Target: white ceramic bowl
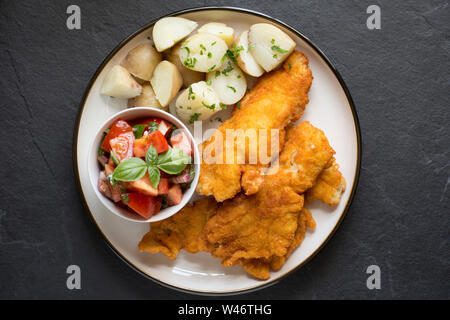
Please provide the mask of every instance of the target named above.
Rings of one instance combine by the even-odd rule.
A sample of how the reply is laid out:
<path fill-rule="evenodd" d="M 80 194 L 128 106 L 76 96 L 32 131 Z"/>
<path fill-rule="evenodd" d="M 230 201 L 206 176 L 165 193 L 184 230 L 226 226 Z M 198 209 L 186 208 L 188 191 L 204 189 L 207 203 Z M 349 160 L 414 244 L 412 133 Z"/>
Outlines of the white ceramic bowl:
<path fill-rule="evenodd" d="M 194 193 L 198 182 L 200 170 L 199 155 L 198 147 L 195 143 L 192 135 L 185 125 L 178 119 L 169 113 L 159 109 L 147 107 L 140 107 L 127 109 L 115 114 L 105 121 L 97 131 L 89 149 L 88 160 L 88 168 L 89 178 L 97 196 L 102 204 L 113 213 L 122 218 L 131 221 L 142 223 L 154 222 L 168 218 L 176 213 L 186 205 Z M 178 205 L 167 207 L 156 214 L 149 219 L 145 219 L 137 214 L 120 207 L 100 193 L 97 187 L 98 178 L 101 170 L 97 158 L 98 150 L 102 140 L 105 130 L 109 128 L 118 119 L 131 120 L 150 117 L 158 117 L 168 121 L 173 124 L 178 128 L 184 131 L 190 140 L 194 153 L 194 163 L 195 175 L 193 180 L 189 189 L 185 190 L 182 201 Z"/>

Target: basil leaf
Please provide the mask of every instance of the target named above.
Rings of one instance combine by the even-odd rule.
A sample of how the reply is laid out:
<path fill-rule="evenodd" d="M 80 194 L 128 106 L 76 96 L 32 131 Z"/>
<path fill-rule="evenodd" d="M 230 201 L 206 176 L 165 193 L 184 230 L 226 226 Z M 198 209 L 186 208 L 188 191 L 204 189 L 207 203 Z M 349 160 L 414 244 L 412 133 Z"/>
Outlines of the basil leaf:
<path fill-rule="evenodd" d="M 180 149 L 172 148 L 167 151 L 159 156 L 157 164 L 157 167 L 163 171 L 169 174 L 178 174 L 185 169 L 186 165 L 190 163 L 191 157 L 187 153 Z"/>
<path fill-rule="evenodd" d="M 136 124 L 138 125 L 134 125 L 133 128 L 135 130 L 133 130 L 135 138 L 136 139 L 137 139 L 141 138 L 147 126 L 143 124 Z"/>
<path fill-rule="evenodd" d="M 160 180 L 160 172 L 158 168 L 154 166 L 149 166 L 148 169 L 148 173 L 150 181 L 154 188 L 157 188 L 159 184 Z"/>
<path fill-rule="evenodd" d="M 154 132 L 154 131 L 158 130 L 158 124 L 156 122 L 152 121 L 150 122 L 148 122 L 150 132 Z"/>
<path fill-rule="evenodd" d="M 115 155 L 115 154 L 111 149 L 110 156 L 112 160 L 116 166 L 119 165 L 119 162 Z"/>
<path fill-rule="evenodd" d="M 125 160 L 118 165 L 114 171 L 113 178 L 117 181 L 135 181 L 141 179 L 145 174 L 147 170 L 147 164 L 142 159 L 133 157 Z"/>
<path fill-rule="evenodd" d="M 145 157 L 147 165 L 155 165 L 157 164 L 158 154 L 154 146 L 152 145 L 150 145 L 150 146 L 146 153 L 146 157 Z"/>

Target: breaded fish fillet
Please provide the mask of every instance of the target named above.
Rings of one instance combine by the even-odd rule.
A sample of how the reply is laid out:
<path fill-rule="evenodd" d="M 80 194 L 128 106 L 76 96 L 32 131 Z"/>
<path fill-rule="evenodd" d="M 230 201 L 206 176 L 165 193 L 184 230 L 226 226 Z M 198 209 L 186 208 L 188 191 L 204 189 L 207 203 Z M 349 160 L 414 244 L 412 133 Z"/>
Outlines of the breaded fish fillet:
<path fill-rule="evenodd" d="M 204 232 L 206 241 L 213 247 L 209 249 L 212 255 L 221 259 L 224 266 L 229 266 L 246 263 L 243 259 L 265 259 L 269 261 L 275 257 L 286 257 L 295 239 L 295 235 L 298 228 L 298 215 L 303 207 L 303 193 L 312 186 L 320 173 L 332 159 L 334 152 L 323 132 L 313 126 L 308 122 L 303 122 L 297 127 L 285 145 L 280 158 L 280 167 L 275 174 L 266 176 L 264 185 L 257 194 L 246 197 L 241 195 L 231 200 L 225 201 L 214 216 L 205 224 Z"/>
<path fill-rule="evenodd" d="M 346 183 L 345 179 L 342 174 L 339 170 L 339 166 L 334 158 L 333 159 L 330 166 L 322 171 L 313 187 L 307 191 L 306 198 L 308 203 L 314 200 L 319 200 L 326 204 L 330 206 L 336 206 L 340 202 L 342 195 L 345 191 L 346 187 Z"/>
<path fill-rule="evenodd" d="M 201 238 L 202 231 L 207 220 L 211 218 L 216 212 L 218 206 L 217 202 L 210 198 L 205 198 L 198 201 L 193 205 L 189 204 L 176 214 L 168 219 L 156 222 L 150 224 L 150 231 L 143 237 L 138 246 L 139 250 L 151 253 L 161 253 L 165 255 L 170 259 L 175 259 L 182 248 L 191 253 L 195 253 L 201 251 L 207 251 L 205 247 L 205 243 Z"/>
<path fill-rule="evenodd" d="M 216 146 L 222 141 L 214 135 L 202 144 L 203 159 L 197 191 L 200 195 L 214 196 L 217 201 L 221 202 L 234 196 L 243 189 L 247 195 L 256 193 L 263 183 L 265 177 L 261 175 L 261 170 L 269 165 L 259 157 L 259 148 L 265 146 L 258 130 L 266 130 L 268 140 L 267 147 L 270 148 L 271 136 L 270 129 L 278 129 L 280 142 L 282 145 L 284 134 L 284 128 L 292 121 L 298 120 L 301 116 L 308 101 L 308 92 L 313 78 L 308 65 L 308 59 L 303 53 L 295 51 L 288 58 L 281 69 L 267 74 L 261 77 L 251 91 L 245 95 L 240 104 L 240 108 L 235 108 L 232 117 L 223 123 L 217 130 L 225 140 L 227 130 L 240 130 L 255 129 L 257 133 L 257 151 L 251 150 L 246 139 L 246 143 L 240 143 L 235 138 L 227 144 Z M 226 148 L 236 151 L 233 159 L 226 159 Z M 222 163 L 208 163 L 204 160 L 209 157 L 221 159 Z M 272 155 L 269 149 L 266 154 L 271 158 L 278 155 Z M 250 164 L 250 159 L 255 159 L 254 163 Z"/>

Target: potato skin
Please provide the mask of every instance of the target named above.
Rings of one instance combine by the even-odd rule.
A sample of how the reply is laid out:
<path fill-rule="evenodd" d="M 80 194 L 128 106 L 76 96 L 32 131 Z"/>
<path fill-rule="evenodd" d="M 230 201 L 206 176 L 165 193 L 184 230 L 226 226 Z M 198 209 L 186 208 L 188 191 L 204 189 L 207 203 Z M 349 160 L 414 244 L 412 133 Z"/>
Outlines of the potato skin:
<path fill-rule="evenodd" d="M 149 81 L 152 75 L 154 70 L 159 62 L 161 62 L 162 58 L 161 54 L 158 52 L 156 50 L 150 42 L 146 42 L 139 45 L 129 51 L 127 55 L 121 63 L 121 66 L 127 69 L 132 75 L 145 81 Z"/>
<path fill-rule="evenodd" d="M 142 94 L 134 98 L 128 100 L 128 108 L 139 107 L 152 107 L 165 110 L 167 111 L 167 108 L 163 108 L 157 99 L 152 87 L 150 83 L 147 82 L 142 85 Z"/>

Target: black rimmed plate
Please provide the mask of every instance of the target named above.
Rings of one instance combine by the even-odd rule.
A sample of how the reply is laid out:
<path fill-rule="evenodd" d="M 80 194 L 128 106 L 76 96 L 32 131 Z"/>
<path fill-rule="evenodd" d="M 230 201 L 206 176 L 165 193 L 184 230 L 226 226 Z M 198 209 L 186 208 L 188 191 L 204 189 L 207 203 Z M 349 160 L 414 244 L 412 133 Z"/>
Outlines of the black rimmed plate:
<path fill-rule="evenodd" d="M 337 229 L 350 205 L 357 186 L 361 157 L 361 142 L 358 119 L 351 97 L 343 81 L 334 67 L 321 51 L 309 40 L 298 31 L 280 21 L 263 14 L 245 9 L 224 7 L 205 7 L 185 10 L 171 14 L 197 21 L 199 25 L 213 21 L 222 22 L 234 28 L 237 35 L 255 23 L 271 23 L 285 31 L 297 44 L 297 48 L 308 56 L 314 78 L 309 96 L 310 100 L 303 117 L 300 121 L 307 120 L 324 131 L 336 153 L 336 158 L 347 183 L 347 189 L 339 205 L 333 208 L 317 203 L 312 204 L 310 208 L 317 223 L 316 230 L 307 234 L 301 246 L 295 250 L 281 270 L 272 273 L 271 279 L 264 281 L 256 280 L 250 276 L 240 267 L 225 268 L 220 265 L 220 261 L 206 253 L 192 254 L 182 251 L 175 261 L 170 261 L 163 255 L 138 252 L 137 245 L 141 238 L 148 230 L 148 226 L 123 220 L 111 213 L 100 203 L 89 181 L 87 169 L 87 156 L 90 143 L 95 135 L 95 131 L 107 117 L 127 107 L 125 100 L 108 98 L 99 94 L 103 79 L 110 68 L 119 63 L 130 49 L 151 37 L 154 21 L 140 29 L 122 42 L 107 56 L 90 81 L 80 106 L 74 133 L 73 157 L 75 174 L 80 192 L 86 208 L 94 223 L 114 252 L 137 271 L 160 284 L 192 293 L 209 294 L 232 294 L 246 292 L 270 285 L 308 262 L 325 244 Z"/>

